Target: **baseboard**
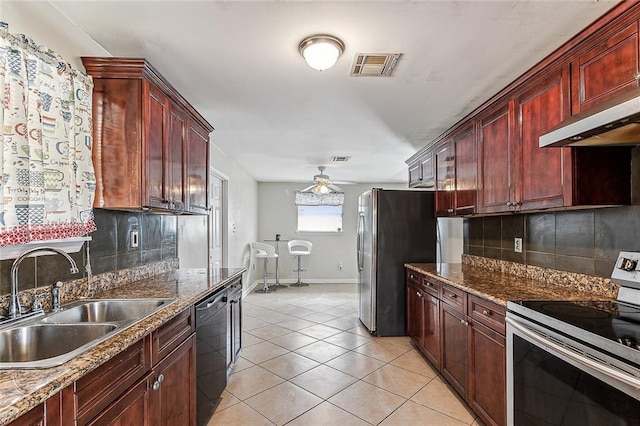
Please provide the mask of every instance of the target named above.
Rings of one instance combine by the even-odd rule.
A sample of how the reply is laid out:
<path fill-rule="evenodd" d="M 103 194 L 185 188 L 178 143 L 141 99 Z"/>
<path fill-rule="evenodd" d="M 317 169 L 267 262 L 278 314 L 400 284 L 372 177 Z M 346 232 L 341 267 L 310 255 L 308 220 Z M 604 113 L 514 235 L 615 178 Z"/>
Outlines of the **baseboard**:
<path fill-rule="evenodd" d="M 303 279 L 302 281 L 309 284 L 357 284 L 359 279 Z M 250 293 L 257 287 L 263 285 L 263 280 L 261 279 L 253 282 L 249 288 L 243 291 L 243 298 Z M 289 279 L 280 279 L 280 283 L 289 285 L 297 282 L 297 279 L 293 278 Z M 267 279 L 268 284 L 275 284 L 275 279 Z"/>

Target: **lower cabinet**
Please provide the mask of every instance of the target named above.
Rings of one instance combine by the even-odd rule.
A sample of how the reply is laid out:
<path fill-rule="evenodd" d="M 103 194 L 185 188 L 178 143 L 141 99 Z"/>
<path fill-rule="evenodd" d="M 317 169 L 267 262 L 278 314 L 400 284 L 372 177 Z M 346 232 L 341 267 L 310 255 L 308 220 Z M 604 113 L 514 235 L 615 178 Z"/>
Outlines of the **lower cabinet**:
<path fill-rule="evenodd" d="M 442 283 L 407 269 L 407 329 L 411 338 L 424 355 L 442 374 L 449 383 L 467 402 L 487 425 L 506 425 L 506 383 L 505 308 L 487 300 L 467 293 L 457 288 Z"/>
<path fill-rule="evenodd" d="M 195 425 L 195 335 L 193 307 L 184 311 L 158 329 L 143 338 L 110 360 L 66 388 L 62 392 L 62 424 L 87 425 L 134 425 L 139 426 L 174 425 Z"/>
<path fill-rule="evenodd" d="M 192 334 L 189 338 L 154 367 L 152 375 L 148 378 L 149 396 L 149 415 L 150 425 L 195 425 L 195 403 L 196 399 L 195 390 L 195 334 Z"/>

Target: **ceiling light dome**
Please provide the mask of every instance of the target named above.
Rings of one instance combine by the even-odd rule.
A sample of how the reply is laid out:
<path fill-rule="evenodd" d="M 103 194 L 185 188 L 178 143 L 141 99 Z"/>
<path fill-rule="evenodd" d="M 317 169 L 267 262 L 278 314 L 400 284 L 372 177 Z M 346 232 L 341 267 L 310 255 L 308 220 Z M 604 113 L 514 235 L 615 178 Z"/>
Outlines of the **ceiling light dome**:
<path fill-rule="evenodd" d="M 306 38 L 299 44 L 299 51 L 309 66 L 317 70 L 322 71 L 331 68 L 336 62 L 339 57 L 344 51 L 344 43 L 337 38 L 329 35 L 317 35 Z"/>

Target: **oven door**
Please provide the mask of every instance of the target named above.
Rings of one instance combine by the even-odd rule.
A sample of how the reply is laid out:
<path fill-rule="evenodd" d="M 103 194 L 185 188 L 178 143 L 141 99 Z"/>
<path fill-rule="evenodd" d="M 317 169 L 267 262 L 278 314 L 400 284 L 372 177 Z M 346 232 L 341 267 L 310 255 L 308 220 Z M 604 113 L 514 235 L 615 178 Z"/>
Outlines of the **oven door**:
<path fill-rule="evenodd" d="M 640 425 L 640 370 L 634 366 L 518 316 L 507 312 L 507 416 L 509 425 L 594 425 Z"/>

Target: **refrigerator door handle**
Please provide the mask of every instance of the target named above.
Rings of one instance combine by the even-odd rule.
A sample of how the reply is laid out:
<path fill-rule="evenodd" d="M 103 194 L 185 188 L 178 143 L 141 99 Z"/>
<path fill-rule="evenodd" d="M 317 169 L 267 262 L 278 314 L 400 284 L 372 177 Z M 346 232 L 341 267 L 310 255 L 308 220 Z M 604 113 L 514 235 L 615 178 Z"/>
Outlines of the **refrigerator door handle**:
<path fill-rule="evenodd" d="M 364 229 L 364 214 L 361 212 L 359 215 L 358 223 L 357 236 L 357 242 L 358 246 L 357 249 L 357 253 L 358 271 L 363 271 L 363 256 L 362 254 L 364 242 L 363 233 Z"/>

